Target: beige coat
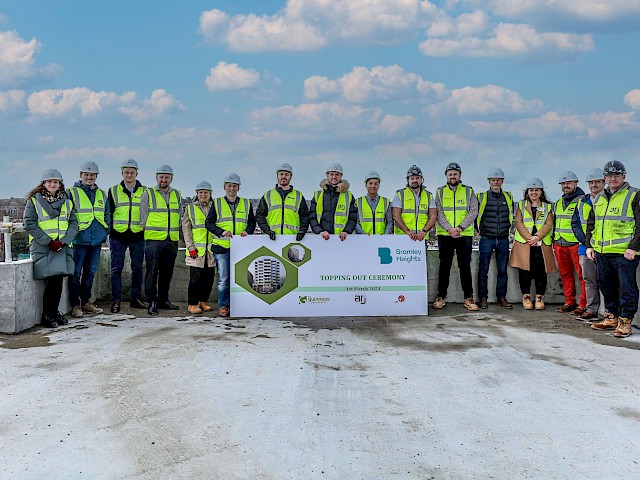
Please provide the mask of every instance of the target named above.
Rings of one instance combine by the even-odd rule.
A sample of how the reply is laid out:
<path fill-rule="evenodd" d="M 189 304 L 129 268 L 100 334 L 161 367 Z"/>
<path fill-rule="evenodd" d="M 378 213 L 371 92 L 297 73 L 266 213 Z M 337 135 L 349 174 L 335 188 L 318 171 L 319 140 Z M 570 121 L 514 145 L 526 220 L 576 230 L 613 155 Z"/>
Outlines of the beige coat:
<path fill-rule="evenodd" d="M 185 262 L 187 266 L 200 268 L 204 268 L 205 262 L 205 256 L 198 257 L 194 259 L 189 256 L 188 253 L 190 249 L 195 249 L 192 232 L 192 224 L 188 214 L 188 208 L 184 208 L 182 219 L 182 228 L 184 240 L 186 248 L 186 257 Z M 200 208 L 203 212 L 206 218 L 212 206 L 212 201 L 204 204 L 195 201 L 196 208 Z M 206 254 L 208 268 L 213 268 L 215 265 L 215 259 L 213 254 L 209 248 Z"/>
<path fill-rule="evenodd" d="M 509 263 L 510 266 L 526 270 L 530 270 L 530 247 L 528 244 L 515 241 L 512 248 Z M 542 251 L 545 264 L 546 273 L 556 272 L 557 268 L 552 246 L 542 244 Z M 525 226 L 523 222 L 523 214 L 518 206 L 515 217 L 515 228 L 525 240 L 530 238 L 532 234 Z M 541 238 L 551 234 L 554 223 L 554 218 L 552 213 L 550 212 L 543 226 L 538 230 L 537 235 Z M 525 207 L 531 214 L 531 207 L 529 201 L 525 201 Z M 536 211 L 536 219 L 542 215 L 542 212 Z"/>

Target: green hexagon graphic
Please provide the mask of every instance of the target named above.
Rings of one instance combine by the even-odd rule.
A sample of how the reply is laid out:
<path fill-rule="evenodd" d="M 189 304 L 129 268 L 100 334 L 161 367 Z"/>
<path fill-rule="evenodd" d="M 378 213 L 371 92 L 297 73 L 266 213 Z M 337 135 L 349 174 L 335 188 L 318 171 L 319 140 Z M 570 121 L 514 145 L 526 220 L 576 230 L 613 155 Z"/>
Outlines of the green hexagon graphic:
<path fill-rule="evenodd" d="M 291 243 L 282 248 L 282 257 L 292 263 L 295 267 L 299 267 L 311 260 L 311 250 L 304 245 L 300 243 Z"/>
<path fill-rule="evenodd" d="M 235 283 L 267 304 L 272 304 L 298 287 L 298 269 L 289 261 L 272 252 L 267 247 L 263 246 L 235 264 Z"/>

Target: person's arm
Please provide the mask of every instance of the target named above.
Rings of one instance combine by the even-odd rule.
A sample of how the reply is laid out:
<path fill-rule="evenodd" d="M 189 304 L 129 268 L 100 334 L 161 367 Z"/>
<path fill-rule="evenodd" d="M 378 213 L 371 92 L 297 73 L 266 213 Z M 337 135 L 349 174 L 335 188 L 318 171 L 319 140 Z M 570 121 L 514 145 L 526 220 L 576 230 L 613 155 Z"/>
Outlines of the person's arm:
<path fill-rule="evenodd" d="M 575 209 L 571 219 L 571 225 L 572 231 L 574 235 L 580 244 L 586 245 L 586 236 L 582 228 L 582 225 L 580 219 L 580 209 L 583 208 L 582 202 L 578 202 L 576 209 Z"/>
<path fill-rule="evenodd" d="M 247 222 L 247 226 L 245 232 L 249 235 L 253 234 L 255 232 L 256 224 L 256 220 L 250 201 L 249 204 L 249 209 Z"/>
<path fill-rule="evenodd" d="M 52 240 L 40 227 L 38 224 L 38 216 L 33 202 L 29 199 L 26 204 L 23 216 L 23 221 L 25 229 L 33 238 L 36 241 L 43 246 L 47 246 Z"/>
<path fill-rule="evenodd" d="M 105 202 L 105 222 L 107 225 L 107 233 L 108 233 L 112 225 L 112 217 L 111 213 L 112 211 L 111 206 L 109 201 Z M 103 191 L 103 194 L 108 196 L 108 194 L 107 193 Z"/>
<path fill-rule="evenodd" d="M 541 226 L 536 235 L 541 239 L 545 238 L 548 235 L 552 232 L 555 223 L 555 219 L 554 214 L 550 212 L 543 226 Z"/>
<path fill-rule="evenodd" d="M 192 251 L 197 249 L 193 240 L 192 223 L 188 212 L 188 208 L 185 208 L 183 213 L 181 222 L 183 237 L 187 251 Z"/>
<path fill-rule="evenodd" d="M 145 190 L 141 197 L 140 204 L 140 225 L 144 228 L 146 224 L 149 212 L 149 190 Z"/>
<path fill-rule="evenodd" d="M 215 207 L 215 200 L 211 207 L 205 221 L 205 228 L 210 232 L 220 238 L 223 236 L 224 230 L 216 225 L 217 219 L 217 215 Z"/>
<path fill-rule="evenodd" d="M 352 234 L 356 227 L 358 220 L 358 210 L 355 202 L 355 198 L 352 194 L 350 203 L 349 208 L 348 220 L 345 226 L 344 231 L 348 234 Z"/>
<path fill-rule="evenodd" d="M 459 226 L 462 231 L 474 224 L 475 220 L 478 215 L 478 209 L 479 205 L 477 197 L 471 188 L 471 194 L 470 199 L 469 210 L 467 214 L 460 224 Z"/>
<path fill-rule="evenodd" d="M 312 199 L 309 211 L 309 224 L 314 234 L 320 234 L 323 230 L 319 223 L 315 213 L 316 211 L 316 205 L 315 194 L 313 199 Z"/>
<path fill-rule="evenodd" d="M 634 214 L 635 226 L 634 234 L 630 243 L 628 249 L 632 250 L 636 252 L 640 251 L 640 195 L 636 192 L 632 205 L 632 210 Z"/>
<path fill-rule="evenodd" d="M 271 228 L 269 226 L 267 221 L 268 209 L 267 204 L 265 198 L 266 194 L 261 198 L 256 211 L 255 216 L 256 222 L 259 227 L 264 234 L 268 234 L 271 232 Z"/>
<path fill-rule="evenodd" d="M 437 213 L 437 223 L 445 230 L 449 231 L 452 227 L 446 217 L 442 208 L 441 202 L 439 197 L 436 192 L 435 196 L 435 200 Z"/>
<path fill-rule="evenodd" d="M 78 223 L 75 211 L 71 210 L 69 218 L 67 231 L 63 238 L 60 239 L 60 241 L 69 246 L 75 239 L 79 231 L 78 227 Z"/>
<path fill-rule="evenodd" d="M 532 236 L 530 231 L 525 227 L 523 220 L 523 213 L 518 205 L 516 209 L 515 219 L 514 220 L 515 228 L 520 235 L 521 235 L 524 240 L 528 240 Z"/>
<path fill-rule="evenodd" d="M 385 220 L 386 224 L 385 229 L 385 234 L 393 234 L 394 232 L 394 223 L 391 206 L 389 206 L 386 211 L 385 214 Z"/>
<path fill-rule="evenodd" d="M 303 194 L 302 196 L 300 208 L 298 212 L 300 220 L 300 228 L 299 233 L 305 233 L 309 230 L 310 214 L 308 204 Z"/>

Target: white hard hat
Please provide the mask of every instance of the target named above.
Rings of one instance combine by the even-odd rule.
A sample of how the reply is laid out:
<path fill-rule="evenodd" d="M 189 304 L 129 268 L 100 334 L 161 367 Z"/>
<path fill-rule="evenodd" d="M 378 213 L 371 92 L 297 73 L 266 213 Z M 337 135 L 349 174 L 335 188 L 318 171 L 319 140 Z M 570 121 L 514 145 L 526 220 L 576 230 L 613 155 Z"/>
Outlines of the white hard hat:
<path fill-rule="evenodd" d="M 280 172 L 281 171 L 289 172 L 289 173 L 293 174 L 292 168 L 290 164 L 286 163 L 282 163 L 276 171 L 276 173 Z"/>
<path fill-rule="evenodd" d="M 365 183 L 369 180 L 372 179 L 376 179 L 380 182 L 381 182 L 381 178 L 378 172 L 376 171 L 370 171 L 365 177 L 364 181 Z"/>
<path fill-rule="evenodd" d="M 227 183 L 233 183 L 239 185 L 241 185 L 241 180 L 239 175 L 235 173 L 231 173 L 225 177 L 224 181 L 225 185 Z"/>
<path fill-rule="evenodd" d="M 560 174 L 558 181 L 558 183 L 561 183 L 570 181 L 574 181 L 578 182 L 578 178 L 576 174 L 574 172 L 570 171 L 565 171 Z"/>
<path fill-rule="evenodd" d="M 173 170 L 171 166 L 166 164 L 162 164 L 164 165 L 159 166 L 156 171 L 156 174 L 168 174 L 172 175 L 174 174 Z"/>
<path fill-rule="evenodd" d="M 54 180 L 59 180 L 61 183 L 63 180 L 62 174 L 57 169 L 51 168 L 52 169 L 47 169 L 43 172 L 41 177 L 41 181 Z"/>
<path fill-rule="evenodd" d="M 536 177 L 532 177 L 527 181 L 526 186 L 527 189 L 531 188 L 535 188 L 544 189 L 544 187 L 543 183 L 541 179 Z"/>
<path fill-rule="evenodd" d="M 80 173 L 92 173 L 99 174 L 99 168 L 97 164 L 95 162 L 91 161 L 87 161 L 83 163 L 82 163 L 80 167 Z"/>
<path fill-rule="evenodd" d="M 329 172 L 334 171 L 339 173 L 342 174 L 343 172 L 342 166 L 338 163 L 332 163 L 327 169 L 326 173 L 328 174 Z"/>
<path fill-rule="evenodd" d="M 599 168 L 592 168 L 587 172 L 586 179 L 587 182 L 597 180 L 604 180 L 604 174 L 603 169 Z"/>
<path fill-rule="evenodd" d="M 212 187 L 210 183 L 206 181 L 202 181 L 198 183 L 195 188 L 196 192 L 200 190 L 207 190 L 210 192 L 212 192 Z"/>
<path fill-rule="evenodd" d="M 490 169 L 487 175 L 487 179 L 494 179 L 492 178 L 500 179 L 504 179 L 505 177 L 504 173 L 502 169 L 495 167 L 497 168 L 494 168 Z"/>
<path fill-rule="evenodd" d="M 128 168 L 136 168 L 134 169 L 138 170 L 138 163 L 133 159 L 127 159 L 121 162 L 121 169 Z"/>

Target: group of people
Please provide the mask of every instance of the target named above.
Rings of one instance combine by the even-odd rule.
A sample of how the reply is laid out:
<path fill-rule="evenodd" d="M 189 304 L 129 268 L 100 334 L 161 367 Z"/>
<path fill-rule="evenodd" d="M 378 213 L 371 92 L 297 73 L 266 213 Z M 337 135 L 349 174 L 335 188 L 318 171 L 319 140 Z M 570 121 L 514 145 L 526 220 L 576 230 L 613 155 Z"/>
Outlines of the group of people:
<path fill-rule="evenodd" d="M 150 315 L 158 315 L 158 309 L 179 309 L 169 299 L 169 290 L 182 230 L 189 268 L 188 309 L 193 315 L 214 310 L 207 302 L 218 270 L 218 316 L 230 316 L 230 240 L 234 235 L 245 236 L 254 233 L 256 226 L 273 241 L 277 235 L 294 235 L 300 242 L 309 229 L 326 240 L 333 234 L 344 240 L 351 234 L 405 234 L 415 241 L 423 241 L 435 225 L 440 259 L 437 297 L 432 306 L 437 309 L 445 307 L 453 256 L 457 256 L 465 307 L 472 311 L 488 308 L 488 271 L 494 251 L 497 265 L 496 304 L 507 309 L 513 308 L 507 299 L 507 265 L 517 268 L 524 310 L 543 310 L 548 273 L 559 270 L 566 300 L 559 310 L 593 322 L 591 327 L 598 330 L 614 329 L 614 336 L 625 337 L 631 334 L 631 322 L 638 308 L 638 289 L 636 278 L 640 247 L 640 195 L 626 181 L 626 169 L 619 160 L 587 172 L 588 194 L 579 188 L 576 174 L 567 170 L 559 176 L 562 198 L 552 204 L 546 196 L 543 182 L 538 178 L 528 179 L 522 201 L 502 189 L 505 173 L 497 167 L 488 173 L 489 190 L 479 193 L 461 182 L 462 170 L 458 162 L 449 163 L 445 169 L 446 183 L 433 194 L 425 189 L 422 170 L 414 164 L 407 170 L 406 185 L 390 199 L 378 195 L 381 177 L 374 170 L 363 177 L 367 194 L 356 199 L 339 163 L 331 164 L 308 206 L 303 194 L 292 186 L 293 169 L 287 162 L 276 168 L 276 186 L 263 195 L 254 214 L 249 200 L 238 196 L 242 180 L 235 172 L 224 177 L 224 196 L 214 199 L 210 182 L 198 182 L 193 203 L 183 204 L 181 193 L 172 187 L 173 169 L 166 164 L 156 169 L 156 186 L 144 187 L 137 179 L 138 163 L 130 158 L 121 164 L 122 181 L 105 192 L 95 184 L 100 169 L 94 161 L 81 164 L 79 181 L 66 190 L 59 170 L 44 170 L 40 184 L 26 196 L 25 227 L 32 237 L 31 250 L 35 279 L 46 279 L 41 323 L 51 328 L 68 322 L 58 310 L 64 276 L 71 276 L 70 289 L 71 317 L 103 312 L 90 301 L 93 279 L 97 270 L 101 245 L 110 237 L 112 302 L 110 312 L 118 313 L 121 307 L 123 267 L 127 248 L 131 259 L 131 307 L 146 309 Z M 474 298 L 471 271 L 472 243 L 475 231 L 479 231 L 478 303 Z M 603 321 L 597 322 L 601 291 L 607 312 Z M 143 262 L 146 262 L 145 297 L 142 293 Z M 581 297 L 576 299 L 576 272 L 581 286 Z M 530 295 L 532 280 L 535 286 L 535 296 Z M 510 250 L 510 235 L 515 240 Z"/>

